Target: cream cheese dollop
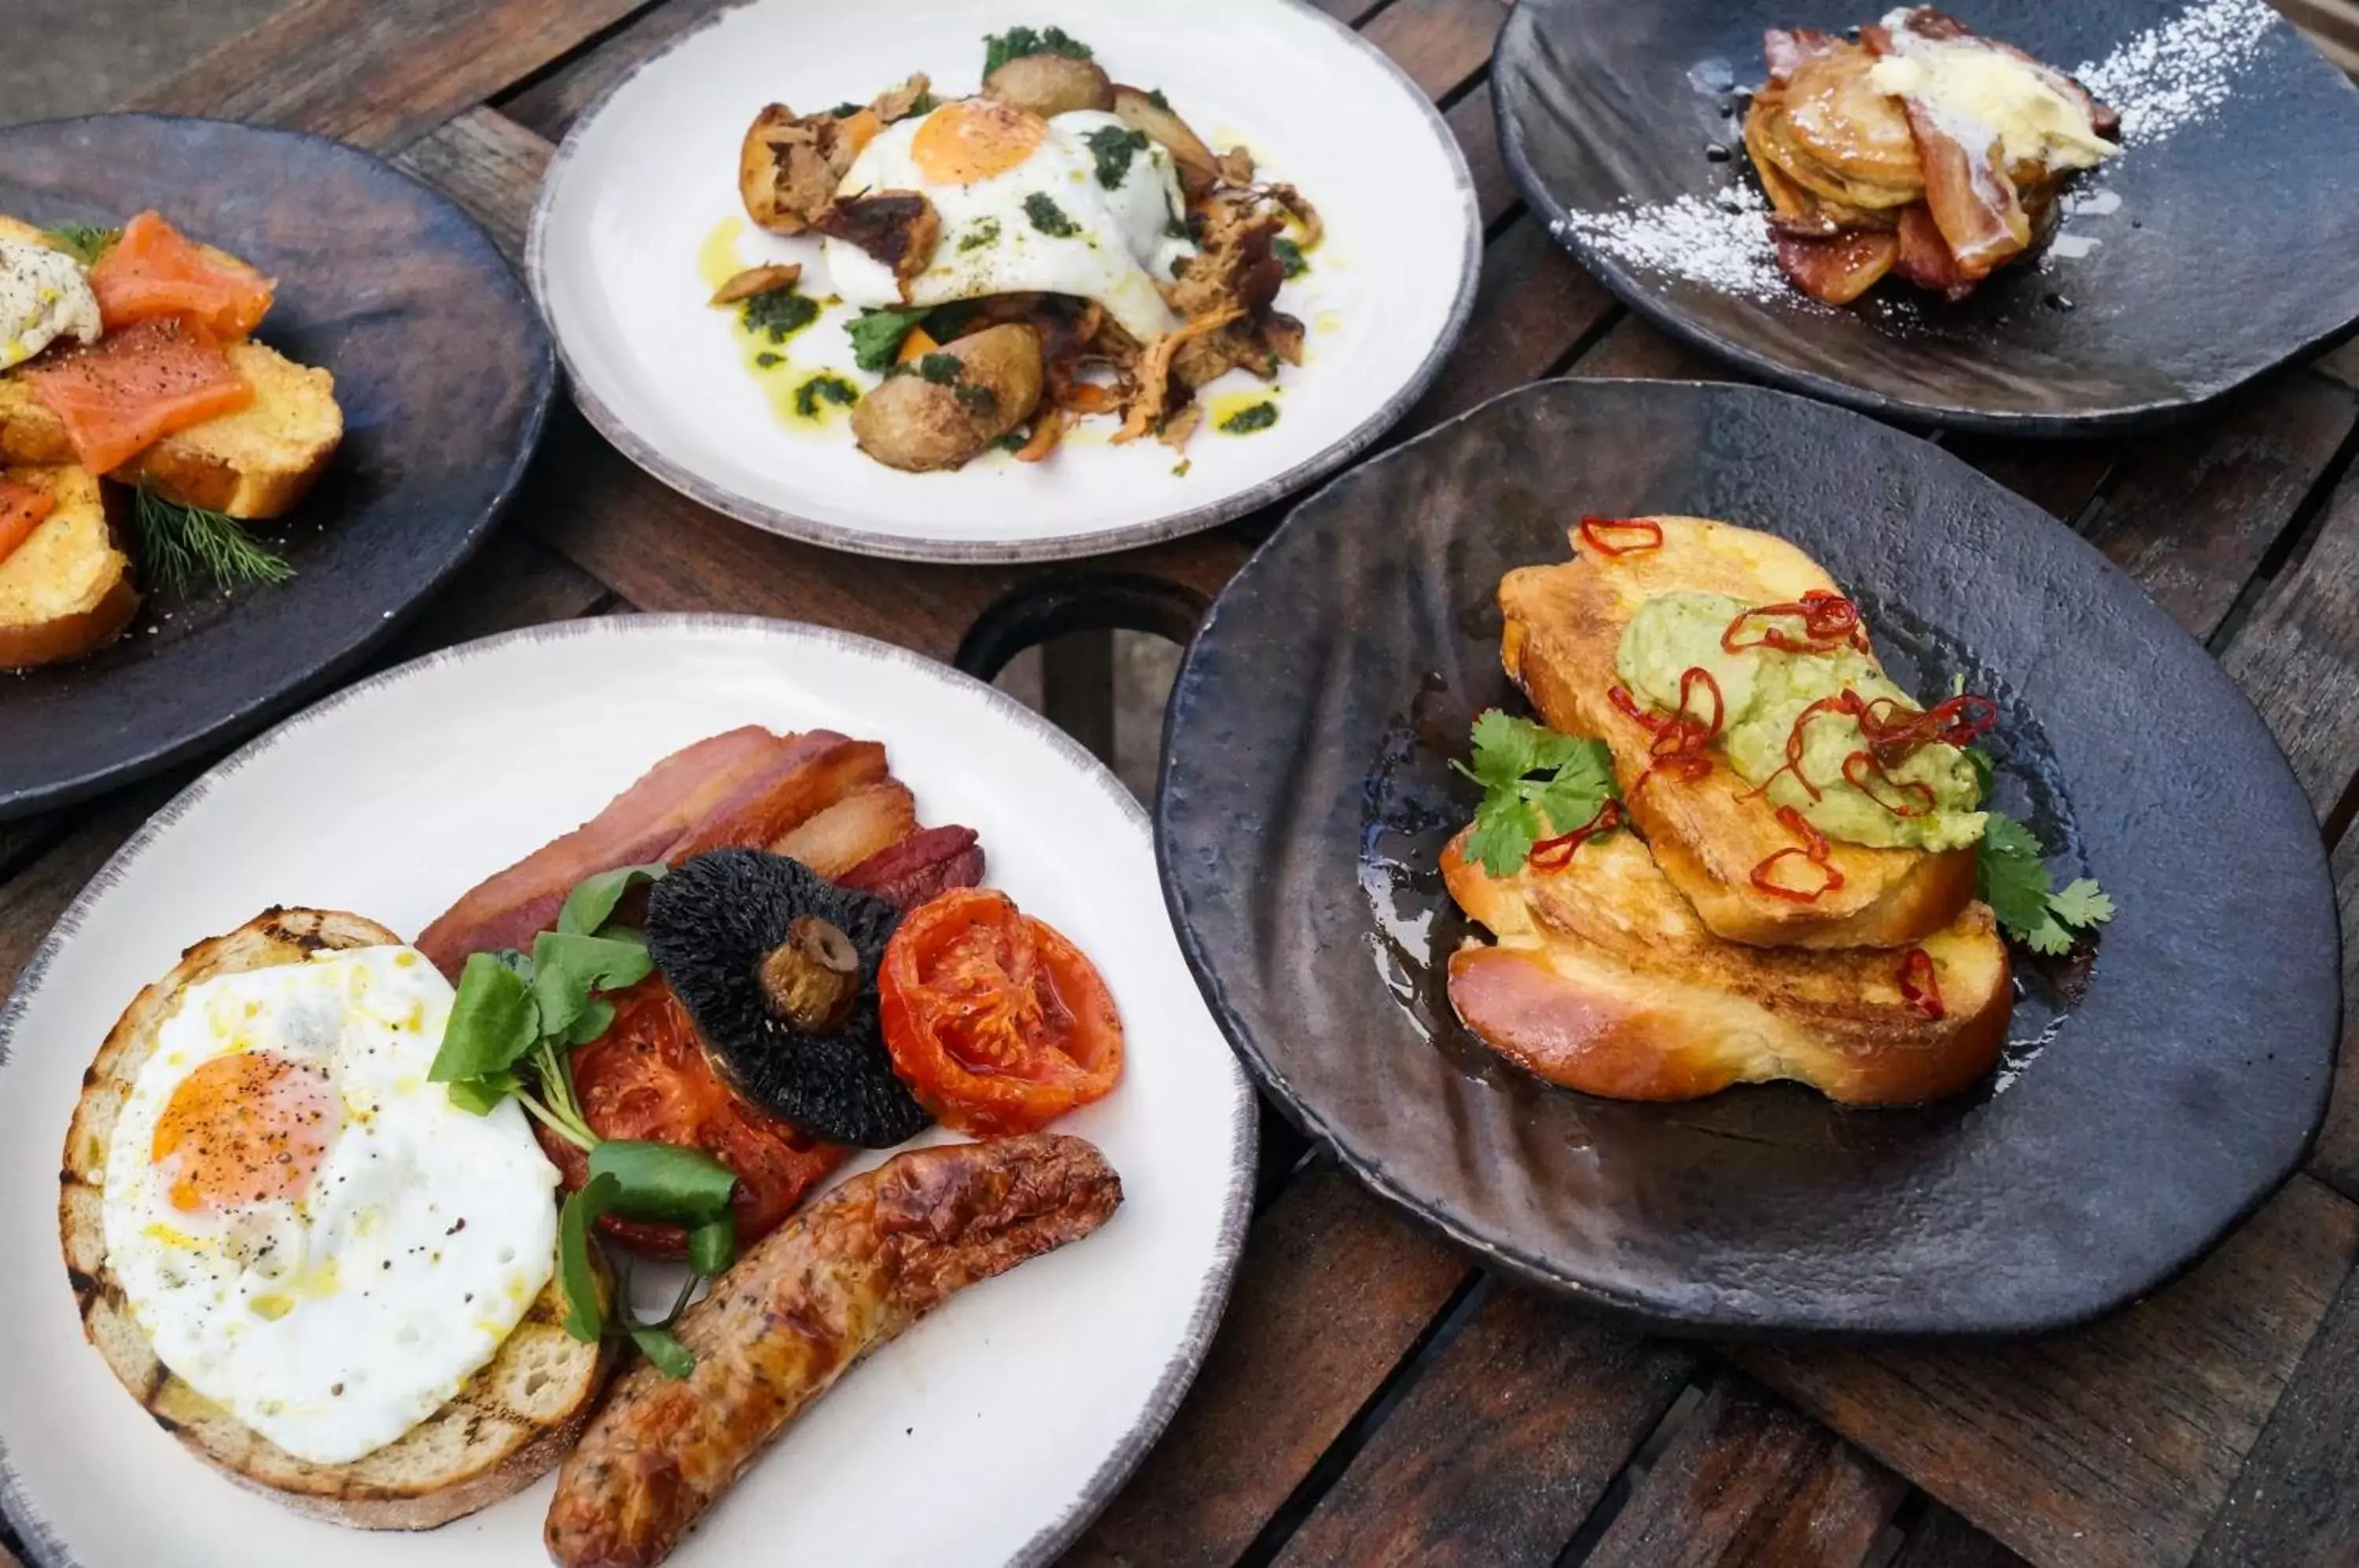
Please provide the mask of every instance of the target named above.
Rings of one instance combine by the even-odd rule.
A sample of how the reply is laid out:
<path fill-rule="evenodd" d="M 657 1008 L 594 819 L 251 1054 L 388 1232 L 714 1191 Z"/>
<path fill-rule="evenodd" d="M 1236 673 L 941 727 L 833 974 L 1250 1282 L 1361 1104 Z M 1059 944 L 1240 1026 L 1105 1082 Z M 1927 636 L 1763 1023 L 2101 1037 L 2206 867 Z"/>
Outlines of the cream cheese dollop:
<path fill-rule="evenodd" d="M 84 343 L 96 343 L 102 332 L 100 308 L 81 264 L 65 253 L 26 242 L 0 237 L 0 370 L 26 362 L 61 336 L 70 336 Z"/>

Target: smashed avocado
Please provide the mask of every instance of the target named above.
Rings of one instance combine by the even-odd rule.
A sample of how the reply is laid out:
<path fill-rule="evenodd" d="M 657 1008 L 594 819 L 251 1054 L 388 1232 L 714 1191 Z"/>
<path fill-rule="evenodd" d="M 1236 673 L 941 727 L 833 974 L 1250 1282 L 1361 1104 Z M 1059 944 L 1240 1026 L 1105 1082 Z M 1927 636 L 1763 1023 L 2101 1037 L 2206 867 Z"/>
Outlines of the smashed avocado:
<path fill-rule="evenodd" d="M 1655 710 L 1669 712 L 1679 705 L 1681 673 L 1700 666 L 1716 681 L 1726 709 L 1716 743 L 1736 772 L 1756 787 L 1767 780 L 1767 799 L 1794 808 L 1828 837 L 1875 847 L 1917 847 L 1939 852 L 1978 843 L 1985 826 L 1975 770 L 1961 749 L 1937 741 L 1925 744 L 1886 772 L 1897 784 L 1922 784 L 1932 791 L 1934 809 L 1920 815 L 1899 816 L 1842 777 L 1845 758 L 1866 746 L 1855 720 L 1834 711 L 1814 715 L 1807 729 L 1800 769 L 1820 793 L 1815 800 L 1785 768 L 1787 742 L 1798 717 L 1810 703 L 1852 690 L 1867 702 L 1888 698 L 1913 713 L 1919 704 L 1875 670 L 1865 656 L 1846 647 L 1826 654 L 1796 654 L 1764 647 L 1729 654 L 1720 639 L 1732 621 L 1753 606 L 1724 595 L 1682 592 L 1657 595 L 1640 604 L 1617 646 L 1616 670 L 1627 691 Z M 1694 699 L 1708 711 L 1709 698 L 1699 691 Z"/>

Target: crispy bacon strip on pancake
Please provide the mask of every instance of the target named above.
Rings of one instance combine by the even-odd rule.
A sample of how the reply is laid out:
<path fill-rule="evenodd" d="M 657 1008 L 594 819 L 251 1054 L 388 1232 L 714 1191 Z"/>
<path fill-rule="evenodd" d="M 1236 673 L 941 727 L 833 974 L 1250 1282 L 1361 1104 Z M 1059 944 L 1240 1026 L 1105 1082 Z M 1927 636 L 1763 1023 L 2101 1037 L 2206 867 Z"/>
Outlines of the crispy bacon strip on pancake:
<path fill-rule="evenodd" d="M 1771 82 L 1782 82 L 1810 60 L 1837 52 L 1845 43 L 1840 37 L 1816 28 L 1800 27 L 1790 29 L 1769 28 L 1764 34 L 1764 52 Z"/>
<path fill-rule="evenodd" d="M 1926 202 L 1962 276 L 1972 283 L 2028 248 L 2032 230 L 2014 184 L 2000 163 L 1997 144 L 1979 149 L 1970 149 L 1945 130 L 1932 112 L 1912 95 L 1900 96 L 1918 147 L 1926 186 Z M 1973 36 L 1961 25 L 1939 13 L 1921 9 L 1908 16 L 1908 30 L 1929 39 L 1951 41 Z M 1862 42 L 1880 59 L 1897 53 L 1889 28 L 1873 23 L 1861 28 Z"/>
<path fill-rule="evenodd" d="M 1847 304 L 1870 288 L 1893 267 L 1901 247 L 1893 230 L 1860 230 L 1840 232 L 1822 237 L 1798 234 L 1773 228 L 1772 242 L 1781 269 L 1811 297 L 1834 305 Z"/>

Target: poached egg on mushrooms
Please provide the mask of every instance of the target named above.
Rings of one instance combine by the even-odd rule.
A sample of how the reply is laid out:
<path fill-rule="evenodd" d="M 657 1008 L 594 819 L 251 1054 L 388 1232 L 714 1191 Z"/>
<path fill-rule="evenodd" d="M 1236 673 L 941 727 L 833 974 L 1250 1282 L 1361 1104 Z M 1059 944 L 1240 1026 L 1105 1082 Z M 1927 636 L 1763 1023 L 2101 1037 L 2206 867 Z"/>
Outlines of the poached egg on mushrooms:
<path fill-rule="evenodd" d="M 980 98 L 957 101 L 885 128 L 853 158 L 838 188 L 841 198 L 891 191 L 922 193 L 941 220 L 940 238 L 930 261 L 909 280 L 906 299 L 893 269 L 843 239 L 826 240 L 825 261 L 835 289 L 847 302 L 864 307 L 928 306 L 1018 292 L 1057 292 L 1093 300 L 1142 344 L 1180 324 L 1157 286 L 1196 250 L 1184 224 L 1184 204 L 1169 153 L 1107 112 L 1082 110 L 1043 118 L 1024 109 Z"/>

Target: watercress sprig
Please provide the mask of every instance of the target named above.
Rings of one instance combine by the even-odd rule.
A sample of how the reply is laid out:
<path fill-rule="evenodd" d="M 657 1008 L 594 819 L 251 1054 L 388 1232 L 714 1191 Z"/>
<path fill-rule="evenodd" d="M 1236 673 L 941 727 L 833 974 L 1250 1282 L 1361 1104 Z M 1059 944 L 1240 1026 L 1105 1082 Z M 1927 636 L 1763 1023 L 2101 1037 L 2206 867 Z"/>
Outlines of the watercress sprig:
<path fill-rule="evenodd" d="M 603 1036 L 616 1012 L 603 994 L 625 989 L 653 972 L 643 934 L 612 918 L 625 894 L 666 874 L 660 864 L 600 872 L 574 887 L 562 907 L 555 929 L 537 934 L 530 955 L 513 950 L 472 953 L 462 972 L 451 1015 L 429 1078 L 447 1084 L 453 1104 L 484 1116 L 512 1096 L 527 1113 L 587 1154 L 588 1180 L 563 1203 L 559 1226 L 558 1275 L 567 1308 L 566 1330 L 586 1343 L 610 1334 L 629 1337 L 649 1361 L 671 1377 L 686 1376 L 695 1359 L 669 1331 L 700 1284 L 726 1270 L 735 1258 L 734 1223 L 728 1204 L 737 1179 L 725 1166 L 699 1150 L 652 1142 L 602 1139 L 588 1124 L 571 1078 L 570 1052 Z M 679 1225 L 688 1229 L 690 1272 L 670 1312 L 658 1322 L 641 1323 L 628 1306 L 626 1280 L 606 1303 L 590 1244 L 596 1220 L 610 1214 L 620 1218 Z"/>

